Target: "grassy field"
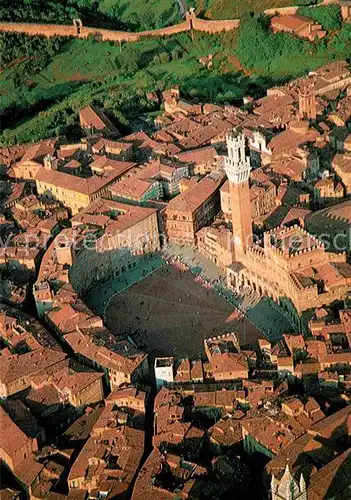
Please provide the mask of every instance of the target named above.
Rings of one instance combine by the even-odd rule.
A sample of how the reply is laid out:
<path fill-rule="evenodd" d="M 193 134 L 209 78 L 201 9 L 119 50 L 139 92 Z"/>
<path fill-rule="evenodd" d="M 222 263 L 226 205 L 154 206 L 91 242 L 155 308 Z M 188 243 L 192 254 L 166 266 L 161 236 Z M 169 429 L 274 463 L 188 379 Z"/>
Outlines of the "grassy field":
<path fill-rule="evenodd" d="M 99 0 L 99 11 L 111 17 L 121 20 L 127 26 L 140 25 L 146 29 L 151 26 L 155 28 L 173 24 L 179 21 L 179 8 L 176 0 Z"/>
<path fill-rule="evenodd" d="M 167 88 L 178 83 L 183 97 L 203 102 L 241 104 L 237 100 L 247 94 L 256 97 L 263 95 L 268 87 L 278 85 L 334 60 L 347 58 L 351 52 L 351 25 L 343 25 L 341 30 L 332 32 L 322 41 L 310 43 L 285 34 L 274 35 L 267 26 L 261 26 L 256 19 L 245 22 L 238 31 L 213 35 L 198 32 L 177 34 L 167 38 L 147 38 L 139 42 L 125 43 L 120 47 L 112 43 L 78 39 L 62 40 L 54 48 L 43 46 L 43 51 L 36 49 L 37 40 L 28 38 L 17 40 L 17 46 L 20 50 L 10 50 L 16 40 L 9 39 L 9 43 L 3 45 L 2 54 L 9 53 L 0 72 L 0 145 L 34 141 L 53 136 L 65 135 L 70 139 L 79 139 L 78 110 L 88 104 L 100 105 L 112 120 L 124 130 L 142 114 L 155 112 L 159 108 L 145 97 L 148 92 Z M 199 58 L 214 53 L 214 66 L 208 70 L 199 63 Z M 21 49 L 30 41 L 31 45 L 29 53 Z"/>
<path fill-rule="evenodd" d="M 303 2 L 295 0 L 217 0 L 193 0 L 189 3 L 196 8 L 196 12 L 209 19 L 229 19 L 242 17 L 243 14 L 250 12 L 262 12 L 265 10 L 274 8 L 292 6 Z"/>
<path fill-rule="evenodd" d="M 44 132 L 44 121 L 57 122 L 59 128 L 61 118 L 69 109 L 69 115 L 76 114 L 76 110 L 90 102 L 95 102 L 104 107 L 111 116 L 127 123 L 127 117 L 140 114 L 140 106 L 146 103 L 140 98 L 141 94 L 179 82 L 184 86 L 185 92 L 192 90 L 191 80 L 207 78 L 210 73 L 198 63 L 198 58 L 220 50 L 221 46 L 219 37 L 203 36 L 195 36 L 193 41 L 189 34 L 182 34 L 168 39 L 148 39 L 140 42 L 125 44 L 121 47 L 112 44 L 80 40 L 71 40 L 66 42 L 59 53 L 54 56 L 49 64 L 41 71 L 19 87 L 13 86 L 13 73 L 21 71 L 21 62 L 12 65 L 0 73 L 0 113 L 4 113 L 1 125 L 3 133 L 0 137 L 0 142 L 9 142 L 40 139 L 40 135 Z M 121 70 L 121 60 L 135 60 L 135 71 L 127 72 Z M 220 93 L 223 85 L 228 91 L 226 80 L 221 81 L 217 78 L 217 85 L 207 91 L 208 97 L 213 90 Z M 14 116 L 11 110 L 23 109 L 22 120 L 11 124 Z M 56 132 L 51 124 L 47 129 L 46 136 Z M 139 101 L 133 112 L 131 103 L 134 99 Z M 153 59 L 161 55 L 162 61 Z"/>
<path fill-rule="evenodd" d="M 73 18 L 80 18 L 86 26 L 102 26 L 113 29 L 124 29 L 138 31 L 163 27 L 179 21 L 179 4 L 174 0 L 49 0 L 0 0 L 0 19 L 4 21 L 41 22 L 46 22 L 64 24 L 71 23 Z"/>

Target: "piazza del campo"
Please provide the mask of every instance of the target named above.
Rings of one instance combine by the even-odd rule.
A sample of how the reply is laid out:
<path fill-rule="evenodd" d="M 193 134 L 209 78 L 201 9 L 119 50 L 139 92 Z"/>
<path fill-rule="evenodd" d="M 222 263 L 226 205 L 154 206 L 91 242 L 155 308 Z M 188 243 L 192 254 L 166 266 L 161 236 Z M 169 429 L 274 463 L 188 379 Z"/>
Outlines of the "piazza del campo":
<path fill-rule="evenodd" d="M 241 2 L 133 1 L 116 0 L 111 12 L 103 2 L 65 1 L 41 3 L 5 0 L 0 16 L 0 499 L 70 500 L 193 500 L 351 500 L 351 2 L 347 0 L 321 3 L 254 2 L 253 12 L 241 11 Z M 272 42 L 302 47 L 311 69 L 270 79 L 244 58 L 250 47 L 245 28 L 258 47 Z M 218 46 L 233 43 L 237 55 L 228 55 L 238 82 L 247 78 L 245 91 L 234 96 L 228 86 L 220 99 L 213 87 L 229 76 Z M 115 80 L 107 87 L 107 74 L 88 82 L 87 69 L 94 71 L 89 58 L 109 56 L 116 49 Z M 72 62 L 79 52 L 81 68 L 68 78 L 50 86 L 66 51 Z M 189 86 L 197 74 L 187 74 L 189 59 L 211 92 L 202 96 Z M 149 67 L 132 65 L 138 51 L 146 59 L 154 42 L 166 52 L 156 52 Z M 169 65 L 185 72 L 179 81 L 151 71 Z M 117 94 L 128 87 L 135 75 L 136 95 L 118 101 Z M 324 46 L 336 53 L 323 64 L 312 63 Z"/>

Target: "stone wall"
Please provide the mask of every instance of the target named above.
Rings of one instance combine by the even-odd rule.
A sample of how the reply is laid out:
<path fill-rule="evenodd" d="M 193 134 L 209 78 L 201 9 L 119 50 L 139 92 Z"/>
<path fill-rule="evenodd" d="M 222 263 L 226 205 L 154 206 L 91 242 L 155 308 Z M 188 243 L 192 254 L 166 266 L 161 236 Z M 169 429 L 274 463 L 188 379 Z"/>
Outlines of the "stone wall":
<path fill-rule="evenodd" d="M 238 28 L 240 24 L 240 19 L 230 20 L 205 20 L 194 17 L 191 20 L 192 28 L 196 31 L 201 31 L 209 33 L 216 33 L 226 31 L 230 31 Z"/>
<path fill-rule="evenodd" d="M 119 42 L 128 41 L 135 41 L 139 40 L 144 37 L 151 37 L 170 36 L 170 35 L 190 30 L 189 21 L 185 21 L 185 22 L 165 28 L 161 29 L 138 32 L 132 32 L 114 31 L 110 30 L 93 28 L 85 27 L 81 28 L 81 35 L 75 35 L 82 38 L 86 38 L 90 35 L 96 34 L 100 35 L 102 41 L 115 41 Z"/>
<path fill-rule="evenodd" d="M 0 32 L 11 32 L 24 33 L 30 35 L 41 35 L 47 37 L 61 36 L 66 37 L 87 38 L 90 36 L 96 36 L 102 41 L 125 42 L 139 40 L 144 37 L 156 37 L 169 36 L 178 33 L 188 31 L 192 29 L 209 33 L 215 33 L 237 29 L 240 23 L 239 20 L 209 21 L 199 19 L 192 17 L 179 24 L 160 29 L 138 32 L 132 32 L 116 31 L 82 26 L 78 31 L 76 26 L 47 24 L 21 23 L 0 22 Z"/>
<path fill-rule="evenodd" d="M 73 25 L 71 26 L 62 25 L 46 24 L 19 23 L 18 23 L 2 22 L 0 24 L 0 31 L 5 32 L 13 32 L 24 33 L 30 35 L 41 35 L 46 37 L 61 36 L 77 36 L 76 29 Z"/>
<path fill-rule="evenodd" d="M 204 20 L 196 17 L 194 10 L 190 9 L 186 14 L 184 22 L 175 25 L 160 29 L 138 32 L 128 32 L 103 29 L 82 26 L 78 29 L 73 25 L 38 24 L 30 23 L 0 22 L 0 32 L 13 32 L 24 33 L 30 35 L 41 35 L 47 37 L 59 36 L 68 37 L 86 38 L 90 35 L 98 35 L 102 41 L 114 41 L 118 42 L 129 41 L 135 41 L 148 36 L 154 37 L 167 36 L 181 32 L 193 30 L 211 33 L 219 33 L 225 31 L 230 31 L 238 28 L 240 24 L 240 19 L 226 20 Z M 297 6 L 291 6 L 287 7 L 268 9 L 263 12 L 267 15 L 274 15 L 278 14 L 282 15 L 295 14 L 299 7 Z M 320 3 L 309 7 L 314 8 L 323 5 L 336 4 L 340 4 L 340 0 L 324 0 Z"/>
<path fill-rule="evenodd" d="M 24 23 L 0 23 L 0 31 L 5 32 L 13 32 L 24 33 L 30 35 L 41 35 L 47 37 L 59 36 L 66 37 L 87 38 L 91 35 L 96 35 L 100 36 L 102 41 L 136 41 L 145 36 L 167 36 L 184 31 L 188 31 L 191 27 L 187 21 L 180 24 L 157 30 L 140 32 L 127 32 L 87 27 L 81 27 L 78 34 L 77 28 L 73 26 L 64 25 Z"/>
<path fill-rule="evenodd" d="M 138 32 L 128 32 L 103 29 L 88 27 L 84 26 L 78 29 L 73 25 L 38 24 L 32 23 L 22 23 L 0 22 L 0 32 L 13 32 L 24 33 L 30 35 L 41 35 L 47 37 L 59 36 L 66 37 L 87 38 L 91 35 L 95 35 L 102 41 L 123 42 L 132 41 L 136 41 L 144 37 L 161 37 L 192 30 L 210 33 L 218 33 L 238 29 L 240 23 L 240 19 L 226 20 L 204 20 L 196 17 L 195 13 L 192 10 L 186 14 L 186 20 L 179 24 L 160 29 Z M 286 15 L 296 13 L 299 7 L 295 6 L 269 9 L 263 12 L 267 15 Z M 315 6 L 311 6 L 311 8 L 325 4 L 335 3 L 339 4 L 340 0 L 324 0 L 324 2 Z"/>
<path fill-rule="evenodd" d="M 273 15 L 271 16 L 278 15 L 292 15 L 296 13 L 298 11 L 299 7 L 297 6 L 288 6 L 290 7 L 276 8 L 268 9 L 264 11 L 264 14 L 269 15 Z"/>

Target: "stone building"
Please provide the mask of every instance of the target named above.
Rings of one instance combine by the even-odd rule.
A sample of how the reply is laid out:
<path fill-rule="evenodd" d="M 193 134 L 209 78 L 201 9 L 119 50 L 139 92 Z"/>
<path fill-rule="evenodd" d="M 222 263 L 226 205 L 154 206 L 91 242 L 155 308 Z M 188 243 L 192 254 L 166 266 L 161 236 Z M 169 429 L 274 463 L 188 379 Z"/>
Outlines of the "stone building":
<path fill-rule="evenodd" d="M 106 160 L 103 171 L 100 175 L 94 175 L 88 178 L 80 177 L 50 168 L 42 168 L 38 170 L 35 176 L 36 185 L 38 194 L 50 199 L 58 200 L 71 211 L 72 215 L 77 214 L 95 200 L 106 194 L 110 186 L 132 168 L 134 164 L 129 162 L 120 162 L 113 160 Z"/>
<path fill-rule="evenodd" d="M 299 94 L 299 115 L 302 120 L 315 120 L 317 115 L 316 104 L 316 98 L 314 82 L 313 81 L 309 82 L 309 81 L 304 85 L 300 87 Z"/>
<path fill-rule="evenodd" d="M 31 488 L 39 479 L 39 474 L 43 467 L 40 463 L 36 462 L 33 454 L 38 451 L 38 442 L 36 438 L 32 438 L 26 435 L 16 424 L 1 405 L 0 410 L 0 429 L 1 433 L 0 450 L 0 459 L 13 474 L 26 492 L 29 499 L 34 497 L 30 496 Z"/>
<path fill-rule="evenodd" d="M 338 203 L 344 196 L 344 188 L 340 182 L 335 181 L 332 176 L 328 176 L 323 178 L 316 182 L 313 188 L 313 192 L 315 200 L 317 206 L 321 206 L 329 204 Z"/>
<path fill-rule="evenodd" d="M 326 31 L 323 31 L 322 26 L 314 21 L 306 17 L 296 14 L 288 15 L 276 16 L 271 19 L 271 25 L 273 32 L 277 33 L 280 32 L 286 32 L 298 36 L 302 38 L 306 38 L 312 41 L 323 38 L 326 34 Z"/>
<path fill-rule="evenodd" d="M 235 250 L 235 261 L 227 269 L 228 286 L 238 290 L 245 286 L 251 287 L 261 295 L 268 295 L 281 304 L 291 316 L 298 326 L 298 313 L 311 308 L 345 298 L 351 284 L 351 267 L 346 261 L 346 254 L 327 252 L 324 244 L 299 226 L 290 227 L 279 227 L 265 233 L 262 241 L 253 243 L 252 224 L 250 210 L 250 192 L 249 185 L 250 163 L 245 154 L 245 140 L 243 135 L 230 134 L 227 141 L 228 151 L 225 166 L 230 184 L 231 203 L 234 208 L 232 221 Z"/>
<path fill-rule="evenodd" d="M 341 181 L 345 187 L 346 196 L 347 195 L 351 194 L 351 153 L 346 153 L 344 154 L 336 154 L 332 161 L 332 166 L 336 174 Z"/>
<path fill-rule="evenodd" d="M 5 398 L 29 388 L 32 380 L 35 376 L 54 366 L 55 370 L 66 357 L 65 353 L 51 349 L 41 348 L 20 355 L 16 354 L 5 357 L 1 360 L 2 369 L 0 379 L 0 397 Z"/>
<path fill-rule="evenodd" d="M 27 272 L 31 273 L 35 273 L 36 268 L 37 268 L 40 256 L 40 250 L 36 248 L 28 248 L 21 246 L 6 246 L 1 249 L 0 256 L 0 271 L 5 270 L 12 273 L 15 272 L 22 273 Z"/>
<path fill-rule="evenodd" d="M 144 378 L 148 371 L 147 355 L 133 348 L 126 343 L 120 346 L 120 352 L 112 351 L 111 346 L 99 346 L 95 343 L 87 336 L 78 331 L 73 331 L 65 335 L 64 339 L 67 344 L 75 353 L 82 364 L 96 368 L 104 372 L 111 390 L 113 390 L 124 384 L 133 384 Z"/>
<path fill-rule="evenodd" d="M 93 106 L 88 106 L 80 110 L 79 115 L 79 119 L 81 127 L 87 135 L 99 134 L 106 135 L 119 135 L 118 130 L 101 110 Z"/>
<path fill-rule="evenodd" d="M 168 383 L 172 383 L 174 380 L 174 361 L 173 357 L 160 357 L 155 359 L 154 366 L 154 370 L 156 385 L 158 389 L 163 385 Z"/>
<path fill-rule="evenodd" d="M 343 21 L 346 22 L 350 22 L 351 20 L 351 1 L 349 0 L 341 0 L 340 4 L 341 6 L 341 16 Z"/>
<path fill-rule="evenodd" d="M 227 174 L 229 183 L 229 189 L 232 211 L 232 218 L 233 236 L 235 244 L 235 250 L 236 258 L 239 258 L 253 242 L 252 221 L 250 211 L 250 200 L 249 177 L 251 168 L 250 163 L 250 159 L 246 152 L 245 134 L 230 133 L 227 137 L 227 143 L 228 155 L 225 159 L 225 170 Z"/>
<path fill-rule="evenodd" d="M 114 479 L 118 486 L 118 492 L 117 497 L 126 498 L 129 487 L 137 471 L 143 453 L 144 435 L 143 431 L 124 425 L 123 416 L 119 411 L 113 409 L 110 405 L 104 407 L 99 418 L 91 430 L 89 438 L 74 461 L 68 475 L 67 482 L 71 494 L 80 489 L 90 493 L 94 491 L 105 491 L 108 484 L 107 478 Z"/>
<path fill-rule="evenodd" d="M 266 215 L 276 208 L 277 187 L 269 180 L 268 176 L 265 176 L 262 171 L 262 177 L 267 177 L 262 180 L 251 179 L 250 194 L 251 212 L 252 220 L 258 223 Z M 221 210 L 226 221 L 231 222 L 231 215 L 232 211 L 231 206 L 231 197 L 229 189 L 229 183 L 227 180 L 220 190 L 221 204 Z M 260 170 L 262 169 L 258 169 L 254 171 L 255 175 Z"/>
<path fill-rule="evenodd" d="M 307 500 L 307 493 L 306 484 L 303 475 L 301 474 L 298 483 L 294 478 L 291 473 L 287 464 L 284 474 L 279 482 L 272 474 L 271 487 L 271 495 L 272 500 Z"/>
<path fill-rule="evenodd" d="M 219 191 L 224 179 L 222 172 L 218 171 L 207 176 L 187 190 L 181 193 L 170 201 L 166 210 L 166 229 L 169 240 L 173 243 L 195 245 L 197 237 L 196 234 L 203 226 L 211 224 L 220 207 Z"/>
<path fill-rule="evenodd" d="M 14 176 L 15 174 L 16 179 L 22 179 L 34 182 L 35 177 L 38 171 L 42 169 L 44 165 L 44 158 L 48 155 L 52 155 L 55 150 L 55 141 L 49 140 L 51 141 L 43 141 L 28 148 L 20 161 L 13 166 Z"/>
<path fill-rule="evenodd" d="M 232 236 L 232 232 L 225 227 L 217 227 L 213 225 L 213 226 L 202 228 L 197 234 L 197 243 L 199 252 L 206 256 L 210 260 L 224 270 L 229 265 L 233 262 L 234 254 L 234 248 Z"/>
<path fill-rule="evenodd" d="M 85 209 L 71 219 L 72 228 L 84 227 L 99 228 L 104 230 L 104 235 L 96 241 L 96 253 L 102 253 L 105 251 L 111 251 L 119 249 L 124 249 L 133 254 L 142 254 L 148 252 L 157 251 L 159 248 L 159 235 L 156 209 L 152 208 L 130 205 L 103 198 L 94 201 Z"/>
<path fill-rule="evenodd" d="M 212 172 L 214 169 L 218 168 L 218 162 L 219 158 L 216 149 L 212 146 L 207 146 L 205 147 L 186 151 L 179 153 L 176 155 L 179 160 L 183 162 L 186 162 L 192 165 L 193 173 L 196 175 L 205 175 Z"/>

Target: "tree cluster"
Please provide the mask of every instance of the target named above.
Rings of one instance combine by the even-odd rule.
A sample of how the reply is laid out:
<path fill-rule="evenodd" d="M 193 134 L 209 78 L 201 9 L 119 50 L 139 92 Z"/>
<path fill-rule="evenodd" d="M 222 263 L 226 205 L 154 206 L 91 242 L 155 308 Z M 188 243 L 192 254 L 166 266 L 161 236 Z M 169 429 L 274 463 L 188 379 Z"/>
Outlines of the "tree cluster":
<path fill-rule="evenodd" d="M 32 62 L 25 68 L 25 72 L 21 67 L 21 72 L 32 74 L 35 72 L 37 64 L 34 59 L 44 59 L 47 61 L 60 51 L 64 41 L 58 37 L 48 38 L 37 36 L 30 37 L 23 34 L 18 33 L 0 32 L 0 68 L 4 68 L 10 63 L 16 60 L 24 58 L 30 58 Z"/>
<path fill-rule="evenodd" d="M 320 6 L 312 8 L 303 7 L 298 9 L 298 13 L 311 19 L 322 25 L 323 29 L 328 30 L 340 30 L 342 22 L 340 8 L 338 5 L 329 5 L 327 6 Z"/>
<path fill-rule="evenodd" d="M 129 15 L 125 15 L 126 5 L 129 0 L 114 0 L 114 2 L 103 0 L 1 0 L 0 5 L 0 19 L 4 21 L 19 22 L 53 23 L 58 24 L 71 24 L 73 19 L 80 18 L 85 25 L 121 30 L 131 30 L 136 31 L 147 30 L 164 27 L 174 18 L 174 13 L 177 12 L 177 6 L 173 5 L 159 12 L 155 12 L 154 5 L 145 5 L 153 0 L 133 0 L 136 10 Z"/>
<path fill-rule="evenodd" d="M 253 68 L 268 65 L 278 57 L 285 56 L 291 60 L 294 54 L 299 54 L 304 51 L 306 42 L 294 36 L 287 33 L 283 33 L 273 34 L 269 26 L 270 19 L 260 14 L 254 15 L 249 14 L 242 21 L 239 29 L 237 47 L 236 52 L 242 64 L 247 68 Z"/>

